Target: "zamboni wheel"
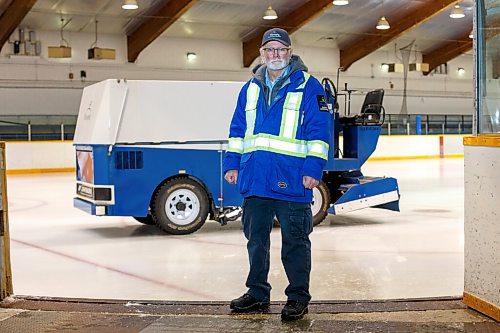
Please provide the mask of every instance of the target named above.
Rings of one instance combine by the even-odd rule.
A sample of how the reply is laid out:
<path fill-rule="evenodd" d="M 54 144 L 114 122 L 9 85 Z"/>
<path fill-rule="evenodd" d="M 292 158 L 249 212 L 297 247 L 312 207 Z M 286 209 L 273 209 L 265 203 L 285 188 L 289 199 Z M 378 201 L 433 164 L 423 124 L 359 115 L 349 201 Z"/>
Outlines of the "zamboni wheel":
<path fill-rule="evenodd" d="M 192 233 L 201 228 L 207 219 L 209 208 L 209 203 L 207 193 L 201 185 L 192 179 L 186 178 L 176 178 L 165 183 L 156 193 L 152 207 L 152 215 L 157 225 L 167 233 L 179 235 Z"/>
<path fill-rule="evenodd" d="M 318 186 L 313 189 L 313 199 L 311 203 L 311 207 L 313 218 L 313 224 L 314 226 L 318 225 L 325 219 L 328 214 L 328 210 L 330 203 L 330 193 L 328 188 L 323 181 Z"/>

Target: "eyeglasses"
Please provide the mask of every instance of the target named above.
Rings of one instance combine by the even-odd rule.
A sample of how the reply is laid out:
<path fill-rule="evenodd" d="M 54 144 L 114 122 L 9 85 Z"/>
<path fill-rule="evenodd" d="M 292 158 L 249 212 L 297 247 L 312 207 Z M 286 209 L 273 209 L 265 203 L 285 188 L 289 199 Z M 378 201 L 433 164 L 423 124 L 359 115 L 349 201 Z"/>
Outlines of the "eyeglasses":
<path fill-rule="evenodd" d="M 275 48 L 265 47 L 267 48 L 262 48 L 263 51 L 269 55 L 271 55 L 275 53 L 276 51 L 281 55 L 285 55 L 289 52 L 290 48 Z"/>

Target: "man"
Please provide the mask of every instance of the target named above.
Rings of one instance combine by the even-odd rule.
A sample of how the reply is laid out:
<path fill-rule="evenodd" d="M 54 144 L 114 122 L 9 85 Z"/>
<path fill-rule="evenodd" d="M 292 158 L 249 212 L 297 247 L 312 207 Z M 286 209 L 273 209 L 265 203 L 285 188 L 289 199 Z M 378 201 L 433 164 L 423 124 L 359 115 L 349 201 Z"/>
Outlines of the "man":
<path fill-rule="evenodd" d="M 265 32 L 262 39 L 260 53 L 263 64 L 256 66 L 253 70 L 253 78 L 245 84 L 240 92 L 235 112 L 230 126 L 229 147 L 224 162 L 225 179 L 232 184 L 237 184 L 244 198 L 242 222 L 248 250 L 250 268 L 246 284 L 248 292 L 231 302 L 230 309 L 241 312 L 266 309 L 269 305 L 271 286 L 268 281 L 270 253 L 270 235 L 275 215 L 280 223 L 282 236 L 281 258 L 290 284 L 285 290 L 287 302 L 282 311 L 282 320 L 293 320 L 302 318 L 307 312 L 310 299 L 309 286 L 311 263 L 311 246 L 309 238 L 313 226 L 310 205 L 312 198 L 312 189 L 319 184 L 328 155 L 329 122 L 331 118 L 325 100 L 324 91 L 319 81 L 307 73 L 307 68 L 299 57 L 292 54 L 290 37 L 284 29 L 273 28 Z"/>

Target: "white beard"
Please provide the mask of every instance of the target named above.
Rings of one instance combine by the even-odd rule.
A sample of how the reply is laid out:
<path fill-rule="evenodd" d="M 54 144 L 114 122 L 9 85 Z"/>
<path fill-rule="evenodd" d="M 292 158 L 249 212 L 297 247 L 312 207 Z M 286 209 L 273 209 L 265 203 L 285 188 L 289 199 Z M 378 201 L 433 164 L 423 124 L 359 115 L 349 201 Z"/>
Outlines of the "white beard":
<path fill-rule="evenodd" d="M 288 59 L 275 59 L 277 60 L 273 60 L 266 63 L 266 65 L 268 69 L 276 71 L 284 69 L 288 64 Z"/>

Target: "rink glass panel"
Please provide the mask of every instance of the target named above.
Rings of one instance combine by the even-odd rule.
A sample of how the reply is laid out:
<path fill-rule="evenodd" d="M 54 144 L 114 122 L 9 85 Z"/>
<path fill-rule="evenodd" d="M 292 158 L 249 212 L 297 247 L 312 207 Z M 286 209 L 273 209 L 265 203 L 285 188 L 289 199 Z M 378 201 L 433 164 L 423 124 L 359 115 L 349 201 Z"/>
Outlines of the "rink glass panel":
<path fill-rule="evenodd" d="M 485 134 L 500 133 L 500 0 L 478 0 L 477 5 L 476 19 L 477 21 L 476 41 L 477 55 L 476 81 L 477 87 L 478 119 L 478 134 Z"/>

